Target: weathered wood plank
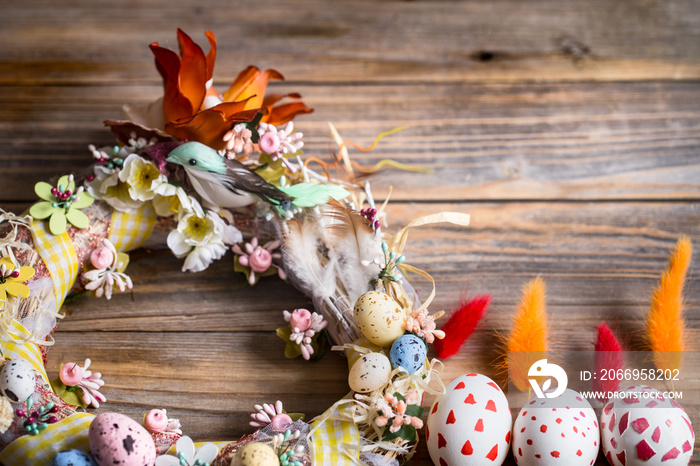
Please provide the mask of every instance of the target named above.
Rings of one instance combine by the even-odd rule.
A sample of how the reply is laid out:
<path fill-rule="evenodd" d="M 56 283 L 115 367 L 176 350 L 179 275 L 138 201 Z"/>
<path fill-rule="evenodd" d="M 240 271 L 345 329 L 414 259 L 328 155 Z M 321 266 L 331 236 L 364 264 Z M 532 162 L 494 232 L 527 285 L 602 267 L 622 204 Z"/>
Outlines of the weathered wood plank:
<path fill-rule="evenodd" d="M 572 199 L 698 199 L 700 186 L 697 181 L 700 117 L 700 83 L 608 83 L 476 84 L 329 86 L 277 86 L 274 90 L 299 90 L 316 112 L 298 119 L 297 128 L 306 134 L 305 154 L 329 158 L 334 148 L 325 122 L 333 121 L 343 136 L 367 147 L 378 133 L 406 124 L 411 127 L 383 140 L 375 151 L 365 154 L 352 150 L 354 160 L 369 166 L 387 157 L 434 171 L 430 174 L 415 174 L 393 170 L 374 177 L 376 196 L 383 197 L 389 185 L 395 185 L 394 200 Z M 33 184 L 63 172 L 83 170 L 92 159 L 86 144 L 114 144 L 111 134 L 102 127 L 103 118 L 120 118 L 122 102 L 149 102 L 163 92 L 159 86 L 42 87 L 0 86 L 0 164 L 0 197 L 6 200 L 34 200 Z"/>
<path fill-rule="evenodd" d="M 3 25 L 0 36 L 0 83 L 155 82 L 148 45 L 154 41 L 175 44 L 175 28 L 179 26 L 204 43 L 203 29 L 212 29 L 218 36 L 221 50 L 217 76 L 230 78 L 247 63 L 279 69 L 295 81 L 480 81 L 692 79 L 700 78 L 700 14 L 694 0 L 609 2 L 604 0 L 578 1 L 477 1 L 387 2 L 298 0 L 293 2 L 257 1 L 254 9 L 247 2 L 174 2 L 161 0 L 128 7 L 104 0 L 70 5 L 43 0 L 32 1 L 3 8 Z"/>
<path fill-rule="evenodd" d="M 564 334 L 581 325 L 593 326 L 603 319 L 614 318 L 630 336 L 638 329 L 652 289 L 665 265 L 669 250 L 679 235 L 686 234 L 696 241 L 700 236 L 700 213 L 695 203 L 655 203 L 606 203 L 392 204 L 389 210 L 389 223 L 394 230 L 416 216 L 442 211 L 460 211 L 472 214 L 472 224 L 466 230 L 443 225 L 412 230 L 407 253 L 408 262 L 429 272 L 438 281 L 435 308 L 450 309 L 467 288 L 471 294 L 486 293 L 494 294 L 494 307 L 500 311 L 490 316 L 490 325 L 497 329 L 507 327 L 509 315 L 517 303 L 520 287 L 539 273 L 548 281 L 550 308 L 561 317 L 555 325 Z M 105 331 L 187 331 L 218 332 L 223 328 L 232 331 L 271 331 L 284 324 L 281 310 L 310 305 L 309 301 L 290 286 L 274 278 L 267 279 L 256 287 L 249 287 L 242 276 L 233 272 L 230 254 L 203 273 L 186 274 L 179 271 L 182 264 L 168 250 L 133 252 L 129 272 L 137 285 L 130 295 L 117 295 L 110 301 L 82 297 L 65 306 L 72 315 L 59 324 L 59 332 Z M 691 328 L 700 327 L 700 289 L 691 285 L 685 297 L 689 308 L 688 322 Z M 574 332 L 563 341 L 578 348 L 587 347 L 592 333 Z M 416 284 L 427 293 L 426 283 L 414 277 Z M 259 294 L 263 286 L 273 288 L 274 292 Z M 163 296 L 178 296 L 178 300 L 163 300 Z"/>

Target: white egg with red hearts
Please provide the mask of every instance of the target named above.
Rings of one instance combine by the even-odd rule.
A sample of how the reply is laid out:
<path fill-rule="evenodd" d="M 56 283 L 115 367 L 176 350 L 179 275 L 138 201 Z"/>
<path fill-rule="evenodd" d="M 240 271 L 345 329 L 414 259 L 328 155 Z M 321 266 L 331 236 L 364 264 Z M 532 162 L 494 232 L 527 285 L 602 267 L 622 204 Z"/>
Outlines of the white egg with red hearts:
<path fill-rule="evenodd" d="M 546 397 L 551 391 L 545 393 L 545 398 L 534 397 L 526 403 L 514 421 L 512 445 L 513 454 L 519 466 L 579 465 L 588 466 L 594 463 L 599 451 L 600 439 L 599 428 L 595 412 L 589 403 L 577 392 L 567 388 L 561 395 L 551 398 Z"/>
<path fill-rule="evenodd" d="M 17 403 L 26 401 L 35 391 L 36 378 L 33 366 L 27 361 L 23 359 L 14 359 L 7 362 L 0 371 L 0 391 L 11 401 Z"/>
<path fill-rule="evenodd" d="M 434 463 L 439 466 L 497 466 L 503 463 L 509 451 L 511 432 L 511 415 L 507 399 L 500 387 L 491 379 L 483 375 L 473 373 L 457 377 L 447 385 L 445 394 L 437 397 L 430 411 L 427 422 L 426 435 L 428 450 Z"/>
<path fill-rule="evenodd" d="M 672 398 L 658 390 L 651 387 L 638 385 L 622 390 L 604 406 L 600 416 L 601 434 L 601 441 L 604 453 L 610 464 L 614 466 L 639 466 L 653 464 L 661 464 L 665 466 L 688 465 L 693 455 L 695 437 L 690 418 L 681 406 Z"/>
<path fill-rule="evenodd" d="M 348 382 L 351 389 L 356 392 L 363 393 L 368 393 L 383 387 L 388 383 L 392 371 L 390 361 L 383 353 L 371 352 L 362 355 L 353 365 L 350 370 L 348 378 Z"/>

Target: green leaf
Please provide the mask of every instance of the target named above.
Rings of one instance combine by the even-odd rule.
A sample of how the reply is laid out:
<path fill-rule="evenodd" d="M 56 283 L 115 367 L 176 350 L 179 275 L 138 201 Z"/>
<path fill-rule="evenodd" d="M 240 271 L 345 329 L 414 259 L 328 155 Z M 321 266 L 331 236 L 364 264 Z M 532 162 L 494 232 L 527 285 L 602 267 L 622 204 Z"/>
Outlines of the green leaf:
<path fill-rule="evenodd" d="M 424 408 L 419 405 L 415 404 L 409 404 L 406 408 L 405 414 L 408 416 L 416 417 L 420 418 L 424 412 Z"/>
<path fill-rule="evenodd" d="M 86 408 L 87 406 L 82 400 L 80 393 L 82 393 L 82 389 L 78 390 L 69 390 L 67 386 L 58 378 L 50 382 L 54 391 L 62 400 L 71 405 L 76 405 L 81 407 Z"/>
<path fill-rule="evenodd" d="M 276 333 L 278 337 L 279 337 L 286 342 L 289 342 L 292 331 L 291 327 L 287 326 L 288 327 L 284 327 L 276 329 Z"/>
<path fill-rule="evenodd" d="M 94 203 L 94 198 L 87 192 L 83 191 L 83 192 L 77 195 L 77 199 L 71 203 L 71 208 L 82 209 L 91 205 Z"/>
<path fill-rule="evenodd" d="M 117 252 L 117 262 L 118 266 L 117 271 L 121 273 L 125 271 L 128 266 L 130 259 L 129 255 L 125 253 L 121 252 Z"/>
<path fill-rule="evenodd" d="M 284 192 L 293 198 L 293 204 L 297 207 L 311 207 L 324 204 L 328 202 L 330 198 L 338 200 L 346 197 L 350 194 L 344 187 L 333 184 L 325 184 L 306 182 L 297 184 L 292 186 L 279 188 Z"/>
<path fill-rule="evenodd" d="M 288 342 L 285 348 L 285 357 L 289 359 L 292 359 L 297 357 L 301 355 L 301 350 L 299 346 L 294 343 L 290 341 L 291 342 Z"/>
<path fill-rule="evenodd" d="M 400 393 L 399 392 L 395 392 L 394 395 L 399 401 L 406 401 L 405 397 Z"/>
<path fill-rule="evenodd" d="M 80 210 L 71 206 L 65 214 L 65 218 L 72 224 L 76 227 L 80 229 L 86 229 L 89 225 L 89 219 L 87 215 Z"/>
<path fill-rule="evenodd" d="M 390 441 L 395 439 L 400 438 L 409 442 L 415 441 L 416 437 L 416 429 L 412 426 L 403 424 L 398 431 L 394 433 L 390 432 L 389 427 L 386 428 L 383 434 L 382 440 L 386 441 Z M 389 420 L 389 424 L 391 424 L 391 420 Z"/>
<path fill-rule="evenodd" d="M 54 236 L 58 236 L 65 232 L 67 224 L 66 221 L 66 215 L 64 209 L 56 208 L 53 212 L 51 216 L 49 224 L 49 228 L 51 232 Z"/>
<path fill-rule="evenodd" d="M 69 175 L 64 175 L 59 178 L 57 186 L 61 186 L 62 184 L 64 191 L 68 189 L 70 189 L 73 193 L 75 190 L 75 185 L 74 181 L 73 181 L 69 183 Z"/>
<path fill-rule="evenodd" d="M 41 181 L 35 184 L 35 193 L 42 199 L 46 201 L 53 202 L 56 200 L 51 191 L 54 187 L 50 185 L 51 184 Z"/>
<path fill-rule="evenodd" d="M 44 219 L 49 217 L 53 213 L 55 209 L 60 209 L 58 208 L 54 208 L 51 202 L 40 202 L 35 204 L 31 207 L 29 212 L 31 216 L 37 219 Z"/>

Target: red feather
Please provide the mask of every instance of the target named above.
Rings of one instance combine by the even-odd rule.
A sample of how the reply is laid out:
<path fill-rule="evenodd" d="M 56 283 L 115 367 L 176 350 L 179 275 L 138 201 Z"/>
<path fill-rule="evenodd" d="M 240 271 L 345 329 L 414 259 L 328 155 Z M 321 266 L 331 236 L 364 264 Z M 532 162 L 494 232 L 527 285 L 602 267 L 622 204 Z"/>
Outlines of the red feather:
<path fill-rule="evenodd" d="M 600 392 L 615 392 L 619 390 L 620 386 L 620 381 L 618 377 L 614 376 L 610 377 L 611 373 L 615 373 L 619 370 L 623 370 L 625 366 L 623 347 L 610 328 L 602 321 L 598 328 L 597 340 L 595 344 L 595 368 L 596 376 L 593 381 L 593 390 Z M 607 399 L 607 394 L 600 398 Z M 604 372 L 608 373 L 604 376 Z"/>
<path fill-rule="evenodd" d="M 448 322 L 442 328 L 446 335 L 444 339 L 439 340 L 435 340 L 434 345 L 438 359 L 446 359 L 456 354 L 460 348 L 472 334 L 480 320 L 484 317 L 492 298 L 489 294 L 484 294 L 469 300 L 465 297 L 458 309 L 454 310 Z"/>

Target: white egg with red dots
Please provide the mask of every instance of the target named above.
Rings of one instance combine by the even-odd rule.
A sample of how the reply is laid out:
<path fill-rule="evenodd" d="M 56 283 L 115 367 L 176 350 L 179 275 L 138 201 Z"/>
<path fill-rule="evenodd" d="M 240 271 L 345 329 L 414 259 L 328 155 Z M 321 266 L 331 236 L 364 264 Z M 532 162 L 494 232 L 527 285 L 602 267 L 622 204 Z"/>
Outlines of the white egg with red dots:
<path fill-rule="evenodd" d="M 445 394 L 437 397 L 430 411 L 427 422 L 426 435 L 428 450 L 434 464 L 438 466 L 498 466 L 503 463 L 509 451 L 511 436 L 511 414 L 506 397 L 500 387 L 491 379 L 483 375 L 473 373 L 459 376 L 447 385 Z"/>
<path fill-rule="evenodd" d="M 561 395 L 551 398 L 546 397 L 551 391 L 544 392 L 545 398 L 539 398 L 534 395 L 520 411 L 514 422 L 512 445 L 513 454 L 519 466 L 573 465 L 588 466 L 593 465 L 598 455 L 600 443 L 600 432 L 595 412 L 588 401 L 581 397 L 580 393 L 567 388 Z"/>
<path fill-rule="evenodd" d="M 681 406 L 671 397 L 652 387 L 639 385 L 627 388 L 616 393 L 616 397 L 608 401 L 602 409 L 600 421 L 603 451 L 609 463 L 613 466 L 640 466 L 654 464 L 666 466 L 688 465 L 692 458 L 695 441 L 695 436 L 690 418 Z"/>
<path fill-rule="evenodd" d="M 23 359 L 14 359 L 7 362 L 0 371 L 0 392 L 14 403 L 21 403 L 25 401 L 34 393 L 35 389 L 36 379 L 33 367 L 29 362 Z"/>

